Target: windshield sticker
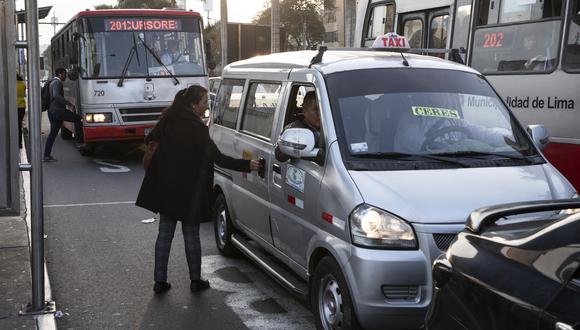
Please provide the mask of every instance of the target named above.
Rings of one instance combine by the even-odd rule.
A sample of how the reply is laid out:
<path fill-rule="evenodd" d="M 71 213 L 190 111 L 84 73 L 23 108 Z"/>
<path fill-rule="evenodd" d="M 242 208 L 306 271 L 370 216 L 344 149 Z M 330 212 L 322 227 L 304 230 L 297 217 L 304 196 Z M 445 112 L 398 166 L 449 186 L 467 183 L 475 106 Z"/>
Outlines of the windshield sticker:
<path fill-rule="evenodd" d="M 351 151 L 355 153 L 364 152 L 368 151 L 368 146 L 366 142 L 362 142 L 358 143 L 353 143 L 350 145 L 351 149 Z"/>
<path fill-rule="evenodd" d="M 301 192 L 304 193 L 305 181 L 305 171 L 291 165 L 288 165 L 286 172 L 286 182 L 288 185 Z"/>
<path fill-rule="evenodd" d="M 439 108 L 419 106 L 412 106 L 412 114 L 416 116 L 438 117 L 440 118 L 461 119 L 459 111 L 450 109 Z"/>

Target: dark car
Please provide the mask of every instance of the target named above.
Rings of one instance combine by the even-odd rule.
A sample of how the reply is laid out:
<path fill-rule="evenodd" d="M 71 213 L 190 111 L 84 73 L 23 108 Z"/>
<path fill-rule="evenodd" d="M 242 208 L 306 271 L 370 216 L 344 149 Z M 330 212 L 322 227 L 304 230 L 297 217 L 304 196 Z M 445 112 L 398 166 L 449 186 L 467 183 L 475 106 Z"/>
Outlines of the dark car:
<path fill-rule="evenodd" d="M 484 330 L 505 329 L 548 329 L 553 330 L 580 329 L 580 210 L 580 199 L 507 204 L 475 210 L 468 219 L 466 229 L 459 234 L 446 253 L 436 260 L 433 267 L 434 296 L 426 321 L 426 329 L 480 329 Z"/>

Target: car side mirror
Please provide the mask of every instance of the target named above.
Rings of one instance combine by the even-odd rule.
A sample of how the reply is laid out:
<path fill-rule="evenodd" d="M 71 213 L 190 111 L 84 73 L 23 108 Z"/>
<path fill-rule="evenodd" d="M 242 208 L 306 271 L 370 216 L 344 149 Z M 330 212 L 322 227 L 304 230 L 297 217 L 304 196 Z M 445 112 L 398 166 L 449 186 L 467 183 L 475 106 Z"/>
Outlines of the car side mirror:
<path fill-rule="evenodd" d="M 313 158 L 317 156 L 320 150 L 315 147 L 315 140 L 313 132 L 308 129 L 302 128 L 289 128 L 284 131 L 278 141 L 278 146 L 281 152 L 288 156 L 296 158 Z"/>
<path fill-rule="evenodd" d="M 539 124 L 537 125 L 528 125 L 526 130 L 531 137 L 534 142 L 542 151 L 545 150 L 549 143 L 549 134 L 547 129 L 543 124 Z"/>

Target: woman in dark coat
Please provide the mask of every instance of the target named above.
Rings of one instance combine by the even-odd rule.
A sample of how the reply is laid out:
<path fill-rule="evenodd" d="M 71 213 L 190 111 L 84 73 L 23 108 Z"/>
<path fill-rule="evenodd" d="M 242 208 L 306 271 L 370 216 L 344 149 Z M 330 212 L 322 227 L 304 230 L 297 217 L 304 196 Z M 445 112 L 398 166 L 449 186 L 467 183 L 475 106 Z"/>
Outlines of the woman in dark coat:
<path fill-rule="evenodd" d="M 235 159 L 222 154 L 209 136 L 208 128 L 201 119 L 201 115 L 207 109 L 208 89 L 195 85 L 178 92 L 171 106 L 164 110 L 159 122 L 147 138 L 147 142 L 158 141 L 159 145 L 147 169 L 137 200 L 136 205 L 160 214 L 159 232 L 155 247 L 154 292 L 160 293 L 171 288 L 167 280 L 167 268 L 171 245 L 177 221 L 181 221 L 191 282 L 190 290 L 194 292 L 209 288 L 209 282 L 200 277 L 201 265 L 201 250 L 199 234 L 199 224 L 208 220 L 211 215 L 213 172 L 214 162 L 222 167 L 245 172 L 259 169 L 260 163 L 256 160 Z"/>

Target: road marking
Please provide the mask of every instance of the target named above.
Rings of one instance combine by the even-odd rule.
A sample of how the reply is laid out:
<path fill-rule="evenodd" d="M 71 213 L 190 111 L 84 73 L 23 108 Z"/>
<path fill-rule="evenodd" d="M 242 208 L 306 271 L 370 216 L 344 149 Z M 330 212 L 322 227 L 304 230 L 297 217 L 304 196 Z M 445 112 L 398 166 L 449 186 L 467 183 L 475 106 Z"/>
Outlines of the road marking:
<path fill-rule="evenodd" d="M 102 172 L 107 173 L 124 173 L 132 171 L 128 168 L 128 167 L 116 164 L 110 163 L 109 161 L 101 160 L 94 160 L 92 161 L 100 165 L 107 166 L 109 167 L 101 167 L 99 168 Z"/>
<path fill-rule="evenodd" d="M 279 285 L 273 281 L 268 281 L 268 275 L 250 264 L 250 260 L 238 259 L 228 259 L 218 255 L 202 256 L 202 275 L 208 278 L 212 289 L 229 293 L 225 299 L 225 304 L 241 319 L 245 326 L 251 329 L 291 330 L 314 329 L 313 315 L 294 298 L 289 294 L 285 297 L 280 295 L 280 291 L 285 291 L 281 286 L 278 291 L 271 285 Z M 219 275 L 219 269 L 235 267 L 253 281 L 248 283 L 233 282 L 225 280 Z M 253 306 L 258 302 L 262 302 L 273 299 L 287 312 L 279 313 L 264 313 L 256 310 Z"/>
<path fill-rule="evenodd" d="M 134 201 L 124 201 L 120 202 L 111 202 L 93 203 L 89 203 L 69 204 L 64 204 L 48 205 L 44 205 L 44 208 L 48 208 L 69 207 L 73 207 L 94 206 L 114 205 L 127 204 L 133 204 L 136 202 Z"/>

